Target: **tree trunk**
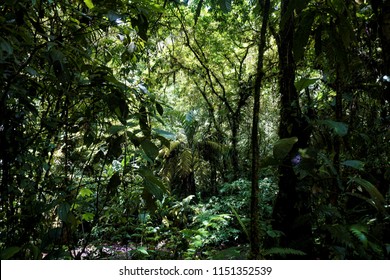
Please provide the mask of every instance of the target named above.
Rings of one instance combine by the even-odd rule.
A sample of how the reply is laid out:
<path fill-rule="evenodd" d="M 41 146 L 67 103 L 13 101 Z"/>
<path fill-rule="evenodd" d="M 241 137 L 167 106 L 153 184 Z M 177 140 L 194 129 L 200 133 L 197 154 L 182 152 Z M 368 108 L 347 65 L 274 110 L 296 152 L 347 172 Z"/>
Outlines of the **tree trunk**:
<path fill-rule="evenodd" d="M 302 191 L 292 165 L 291 159 L 298 153 L 298 149 L 306 147 L 309 137 L 306 122 L 302 116 L 299 101 L 299 97 L 294 84 L 295 80 L 295 66 L 292 48 L 293 48 L 294 24 L 294 13 L 287 14 L 288 10 L 289 0 L 283 0 L 281 6 L 281 18 L 286 20 L 280 26 L 278 45 L 280 74 L 279 82 L 280 92 L 280 113 L 279 138 L 298 137 L 298 141 L 290 153 L 282 163 L 279 168 L 279 192 L 275 204 L 273 214 L 273 229 L 281 231 L 285 234 L 281 237 L 279 246 L 301 250 L 309 254 L 312 245 L 310 217 L 310 213 L 309 194 Z"/>
<path fill-rule="evenodd" d="M 237 180 L 240 176 L 240 167 L 239 163 L 238 146 L 238 137 L 239 123 L 240 121 L 238 116 L 234 115 L 232 115 L 232 123 L 231 127 L 232 133 L 231 139 L 232 149 L 231 155 L 233 172 L 233 181 Z"/>
<path fill-rule="evenodd" d="M 259 178 L 259 148 L 258 144 L 259 140 L 259 134 L 258 129 L 260 106 L 260 100 L 262 81 L 264 75 L 263 66 L 264 54 L 266 47 L 266 33 L 268 22 L 270 6 L 270 0 L 264 0 L 263 18 L 260 37 L 258 48 L 257 70 L 254 91 L 254 100 L 252 130 L 251 138 L 252 152 L 252 161 L 251 184 L 251 227 L 250 254 L 249 259 L 257 259 L 261 258 L 260 245 L 261 247 L 260 224 L 259 192 L 259 186 L 258 182 Z"/>

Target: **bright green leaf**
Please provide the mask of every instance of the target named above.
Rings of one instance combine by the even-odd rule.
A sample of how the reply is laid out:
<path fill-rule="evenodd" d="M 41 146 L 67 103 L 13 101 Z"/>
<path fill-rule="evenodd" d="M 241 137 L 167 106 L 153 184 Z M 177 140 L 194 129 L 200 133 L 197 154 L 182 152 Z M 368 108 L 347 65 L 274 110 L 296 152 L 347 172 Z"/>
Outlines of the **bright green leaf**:
<path fill-rule="evenodd" d="M 92 195 L 93 194 L 92 190 L 91 190 L 88 188 L 81 188 L 79 192 L 80 197 L 88 197 Z"/>
<path fill-rule="evenodd" d="M 137 251 L 143 254 L 148 255 L 148 253 L 146 247 L 139 247 L 138 246 Z"/>
<path fill-rule="evenodd" d="M 84 0 L 84 2 L 89 9 L 93 9 L 94 8 L 94 4 L 93 4 L 92 0 Z"/>
<path fill-rule="evenodd" d="M 94 214 L 92 213 L 86 213 L 82 214 L 82 220 L 84 220 L 88 222 L 88 221 L 92 221 L 94 218 Z"/>
<path fill-rule="evenodd" d="M 356 238 L 360 239 L 359 240 L 363 245 L 366 249 L 368 243 L 368 239 L 366 235 L 367 231 L 367 229 L 365 226 L 358 224 L 350 226 L 350 230 Z"/>

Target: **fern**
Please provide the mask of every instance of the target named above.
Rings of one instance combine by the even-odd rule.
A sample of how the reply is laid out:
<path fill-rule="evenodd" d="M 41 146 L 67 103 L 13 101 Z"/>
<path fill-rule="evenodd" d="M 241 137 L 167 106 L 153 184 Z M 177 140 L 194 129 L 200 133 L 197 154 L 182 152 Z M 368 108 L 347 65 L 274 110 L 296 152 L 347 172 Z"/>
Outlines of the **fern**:
<path fill-rule="evenodd" d="M 227 146 L 223 144 L 213 141 L 207 140 L 205 143 L 213 152 L 221 154 L 225 154 L 229 150 Z"/>
<path fill-rule="evenodd" d="M 326 229 L 330 232 L 331 236 L 331 237 L 334 241 L 338 242 L 343 245 L 350 248 L 354 246 L 351 234 L 349 230 L 345 225 L 336 224 L 334 225 L 326 226 Z"/>
<path fill-rule="evenodd" d="M 192 169 L 193 155 L 189 149 L 185 149 L 180 155 L 180 160 L 178 168 L 178 171 L 180 175 L 180 177 L 184 177 L 191 173 L 192 171 Z"/>
<path fill-rule="evenodd" d="M 365 249 L 366 248 L 367 248 L 368 243 L 368 239 L 366 234 L 368 233 L 366 226 L 360 224 L 356 224 L 349 227 L 350 232 L 361 242 Z"/>
<path fill-rule="evenodd" d="M 283 256 L 290 255 L 295 255 L 302 256 L 306 255 L 306 253 L 302 251 L 290 248 L 285 248 L 275 247 L 267 250 L 263 253 L 265 256 L 270 255 L 279 255 Z"/>

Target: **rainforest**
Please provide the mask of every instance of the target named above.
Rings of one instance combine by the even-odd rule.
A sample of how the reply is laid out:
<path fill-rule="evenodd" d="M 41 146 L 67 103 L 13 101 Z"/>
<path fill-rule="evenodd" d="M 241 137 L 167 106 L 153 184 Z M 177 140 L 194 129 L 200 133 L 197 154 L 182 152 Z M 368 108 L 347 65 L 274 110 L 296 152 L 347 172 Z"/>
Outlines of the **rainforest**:
<path fill-rule="evenodd" d="M 2 0 L 0 6 L 0 259 L 180 260 L 297 259 L 301 260 L 390 259 L 390 1 L 378 0 L 25 0 Z"/>

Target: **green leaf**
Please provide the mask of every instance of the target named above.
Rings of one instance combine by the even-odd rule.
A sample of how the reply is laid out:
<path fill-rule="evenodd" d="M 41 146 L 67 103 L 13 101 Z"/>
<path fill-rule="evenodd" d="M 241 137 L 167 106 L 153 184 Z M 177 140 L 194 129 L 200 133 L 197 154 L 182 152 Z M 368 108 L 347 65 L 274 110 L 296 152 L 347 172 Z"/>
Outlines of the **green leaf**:
<path fill-rule="evenodd" d="M 146 247 L 139 247 L 138 246 L 137 251 L 143 254 L 148 255 L 148 253 Z"/>
<path fill-rule="evenodd" d="M 82 220 L 88 221 L 92 221 L 94 218 L 94 214 L 92 213 L 86 213 L 82 214 Z"/>
<path fill-rule="evenodd" d="M 126 126 L 122 125 L 112 125 L 109 129 L 109 133 L 111 134 L 115 134 L 121 131 L 126 129 Z"/>
<path fill-rule="evenodd" d="M 227 13 L 231 11 L 232 9 L 232 0 L 219 0 L 219 5 L 222 11 L 222 12 Z"/>
<path fill-rule="evenodd" d="M 385 204 L 385 200 L 381 193 L 378 190 L 373 184 L 366 180 L 361 178 L 355 177 L 349 177 L 350 181 L 356 183 L 365 189 L 369 194 L 373 202 L 373 205 L 380 211 L 384 213 L 386 212 L 386 209 L 384 205 Z"/>
<path fill-rule="evenodd" d="M 161 104 L 157 102 L 156 102 L 155 106 L 156 104 L 156 108 L 157 112 L 161 115 L 159 116 L 163 116 L 164 110 Z"/>
<path fill-rule="evenodd" d="M 337 135 L 342 137 L 346 135 L 348 132 L 348 125 L 342 122 L 338 122 L 330 120 L 323 120 L 318 122 L 321 124 L 323 124 L 334 130 L 333 131 L 337 134 Z"/>
<path fill-rule="evenodd" d="M 297 90 L 299 92 L 304 89 L 308 88 L 311 85 L 315 83 L 320 79 L 318 78 L 301 78 L 300 80 L 295 83 L 295 87 Z"/>
<path fill-rule="evenodd" d="M 246 234 L 247 240 L 250 240 L 250 235 L 248 230 L 247 229 L 247 228 L 240 217 L 236 210 L 229 204 L 228 205 L 231 209 L 233 213 L 237 219 L 245 234 Z"/>
<path fill-rule="evenodd" d="M 145 139 L 141 144 L 141 146 L 146 155 L 153 161 L 158 155 L 159 154 L 159 150 L 157 146 L 152 142 L 148 139 Z"/>
<path fill-rule="evenodd" d="M 71 207 L 69 203 L 65 202 L 65 203 L 60 204 L 58 208 L 58 215 L 60 220 L 64 222 L 67 222 L 68 220 L 69 212 Z"/>
<path fill-rule="evenodd" d="M 148 192 L 160 200 L 163 198 L 163 195 L 166 190 L 164 184 L 155 176 L 151 170 L 145 167 L 142 167 L 138 169 L 138 173 L 144 178 L 144 186 L 147 192 Z"/>
<path fill-rule="evenodd" d="M 295 60 L 298 61 L 302 59 L 304 55 L 304 51 L 309 39 L 309 37 L 311 33 L 311 28 L 313 24 L 314 20 L 316 14 L 312 11 L 308 10 L 303 13 L 303 14 L 294 37 L 293 46 L 293 52 Z"/>
<path fill-rule="evenodd" d="M 11 45 L 5 40 L 2 38 L 0 38 L 0 60 L 4 60 L 5 59 L 10 55 L 13 53 L 13 49 Z"/>
<path fill-rule="evenodd" d="M 7 260 L 11 258 L 22 249 L 20 247 L 12 246 L 14 247 L 9 247 L 1 251 L 1 260 Z"/>
<path fill-rule="evenodd" d="M 94 4 L 93 4 L 92 0 L 84 0 L 84 2 L 89 9 L 93 9 L 94 8 Z"/>
<path fill-rule="evenodd" d="M 176 135 L 170 132 L 164 130 L 158 129 L 153 129 L 153 130 L 156 134 L 165 138 L 169 140 L 173 140 L 172 141 L 176 140 Z"/>
<path fill-rule="evenodd" d="M 278 140 L 275 144 L 273 148 L 273 155 L 275 159 L 279 160 L 283 160 L 288 154 L 291 150 L 293 148 L 294 144 L 298 142 L 298 138 L 296 137 L 292 137 L 290 138 L 286 138 Z"/>
<path fill-rule="evenodd" d="M 119 186 L 121 184 L 121 180 L 119 174 L 119 172 L 115 172 L 111 177 L 108 183 L 107 188 L 109 192 L 110 193 L 115 192 L 118 185 Z"/>
<path fill-rule="evenodd" d="M 92 189 L 91 191 L 89 188 L 81 188 L 79 192 L 80 197 L 91 197 L 89 196 L 93 195 Z"/>
<path fill-rule="evenodd" d="M 342 165 L 354 168 L 358 170 L 363 170 L 364 168 L 364 162 L 357 160 L 347 160 L 340 163 L 342 164 Z"/>
<path fill-rule="evenodd" d="M 366 227 L 362 225 L 358 224 L 350 226 L 350 230 L 355 237 L 362 243 L 365 248 L 367 248 L 368 243 L 368 239 L 366 235 L 367 231 L 368 232 Z"/>

